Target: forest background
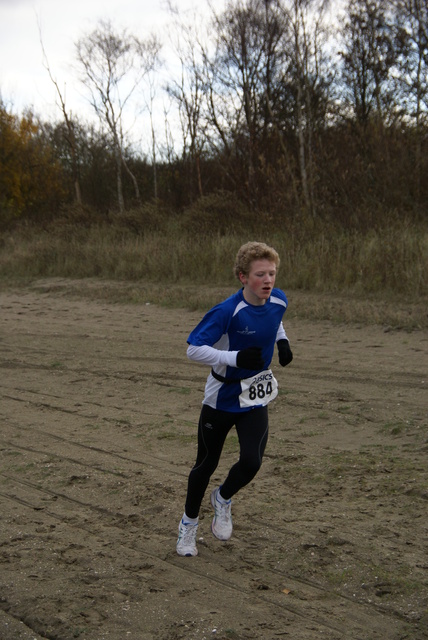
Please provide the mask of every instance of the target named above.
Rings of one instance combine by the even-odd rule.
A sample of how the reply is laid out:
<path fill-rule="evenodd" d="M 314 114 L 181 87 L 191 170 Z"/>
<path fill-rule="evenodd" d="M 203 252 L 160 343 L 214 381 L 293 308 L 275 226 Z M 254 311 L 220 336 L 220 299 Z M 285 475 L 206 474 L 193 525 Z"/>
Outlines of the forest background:
<path fill-rule="evenodd" d="M 196 15 L 190 21 L 171 11 L 171 37 L 176 59 L 168 84 L 158 87 L 158 71 L 162 62 L 162 48 L 157 35 L 141 37 L 102 21 L 76 43 L 76 73 L 96 117 L 93 123 L 82 122 L 68 110 L 59 79 L 52 74 L 46 55 L 44 62 L 58 95 L 58 121 L 45 121 L 30 108 L 19 114 L 0 98 L 0 278 L 15 281 L 50 276 L 74 278 L 97 277 L 164 285 L 151 288 L 150 301 L 207 305 L 188 293 L 196 283 L 233 286 L 231 262 L 240 244 L 252 238 L 272 243 L 282 256 L 280 285 L 287 289 L 312 291 L 371 299 L 375 305 L 382 297 L 422 306 L 414 326 L 427 326 L 428 279 L 428 0 L 348 0 L 338 20 L 331 21 L 332 3 L 325 0 L 230 0 L 220 12 L 212 7 L 208 20 Z M 144 110 L 150 144 L 144 151 L 137 146 L 125 115 Z M 178 122 L 172 123 L 168 109 L 158 113 L 155 98 L 161 91 L 178 112 Z"/>

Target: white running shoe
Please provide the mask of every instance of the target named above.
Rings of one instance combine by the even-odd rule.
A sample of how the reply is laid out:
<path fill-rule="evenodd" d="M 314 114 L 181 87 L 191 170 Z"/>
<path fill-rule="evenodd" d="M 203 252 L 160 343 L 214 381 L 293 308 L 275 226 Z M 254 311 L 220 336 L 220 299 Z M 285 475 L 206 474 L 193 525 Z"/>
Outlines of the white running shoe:
<path fill-rule="evenodd" d="M 196 537 L 198 526 L 198 524 L 185 524 L 181 519 L 179 526 L 179 531 L 177 543 L 176 548 L 178 555 L 183 556 L 198 556 L 198 551 L 196 545 Z"/>
<path fill-rule="evenodd" d="M 220 502 L 218 498 L 219 488 L 216 488 L 211 494 L 211 503 L 215 511 L 215 513 L 211 527 L 214 536 L 223 541 L 229 540 L 232 534 L 233 526 L 232 527 L 231 499 L 225 504 Z"/>

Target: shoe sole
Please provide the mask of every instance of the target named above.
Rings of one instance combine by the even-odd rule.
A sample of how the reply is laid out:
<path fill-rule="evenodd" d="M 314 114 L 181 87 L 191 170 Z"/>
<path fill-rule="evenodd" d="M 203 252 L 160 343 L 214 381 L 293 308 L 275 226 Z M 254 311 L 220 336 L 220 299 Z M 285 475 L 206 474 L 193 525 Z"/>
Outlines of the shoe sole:
<path fill-rule="evenodd" d="M 183 554 L 178 551 L 177 550 L 177 554 L 181 557 L 196 557 L 198 555 L 198 551 L 196 549 L 196 553 L 192 554 L 193 553 L 189 553 Z"/>

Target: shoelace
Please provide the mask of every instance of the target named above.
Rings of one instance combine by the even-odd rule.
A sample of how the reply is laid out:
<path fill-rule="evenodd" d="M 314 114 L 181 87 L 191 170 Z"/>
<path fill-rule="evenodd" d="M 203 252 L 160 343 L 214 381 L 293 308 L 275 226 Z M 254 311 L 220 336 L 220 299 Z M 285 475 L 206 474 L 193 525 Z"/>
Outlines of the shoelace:
<path fill-rule="evenodd" d="M 220 521 L 227 523 L 230 519 L 230 513 L 231 503 L 226 504 L 220 503 L 216 498 L 216 514 Z"/>
<path fill-rule="evenodd" d="M 184 532 L 182 540 L 184 545 L 193 545 L 195 541 L 197 528 L 197 525 L 187 524 L 188 525 L 184 525 Z"/>

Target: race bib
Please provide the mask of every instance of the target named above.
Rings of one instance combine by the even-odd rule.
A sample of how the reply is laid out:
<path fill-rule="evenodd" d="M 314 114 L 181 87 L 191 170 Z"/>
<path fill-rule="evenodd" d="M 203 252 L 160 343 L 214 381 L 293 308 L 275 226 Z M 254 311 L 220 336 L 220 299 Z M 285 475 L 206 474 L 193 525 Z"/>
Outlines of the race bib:
<path fill-rule="evenodd" d="M 269 370 L 265 370 L 254 376 L 241 380 L 241 393 L 239 397 L 240 408 L 248 408 L 260 405 L 266 405 L 278 395 L 278 386 L 277 381 L 270 369 Z"/>

